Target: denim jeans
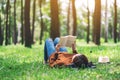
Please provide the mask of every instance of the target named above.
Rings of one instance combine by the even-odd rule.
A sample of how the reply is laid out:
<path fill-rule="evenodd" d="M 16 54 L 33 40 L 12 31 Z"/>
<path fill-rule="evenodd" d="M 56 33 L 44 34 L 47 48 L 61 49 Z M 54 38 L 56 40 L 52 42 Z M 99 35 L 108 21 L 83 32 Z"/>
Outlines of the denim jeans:
<path fill-rule="evenodd" d="M 55 52 L 56 51 L 55 46 L 59 43 L 60 39 L 58 38 L 59 37 L 55 38 L 54 42 L 53 40 L 49 38 L 50 39 L 46 39 L 44 47 L 44 60 L 47 61 L 51 54 Z M 62 47 L 58 50 L 61 52 L 67 52 L 67 51 L 66 47 Z"/>

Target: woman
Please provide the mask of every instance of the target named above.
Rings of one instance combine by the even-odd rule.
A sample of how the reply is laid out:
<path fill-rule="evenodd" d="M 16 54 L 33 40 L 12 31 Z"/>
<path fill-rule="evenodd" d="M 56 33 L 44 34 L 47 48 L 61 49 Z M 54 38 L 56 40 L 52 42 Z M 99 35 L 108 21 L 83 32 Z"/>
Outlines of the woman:
<path fill-rule="evenodd" d="M 51 67 L 60 66 L 75 67 L 88 67 L 92 65 L 93 64 L 89 65 L 88 60 L 86 56 L 82 54 L 79 54 L 77 53 L 75 44 L 72 45 L 72 54 L 67 52 L 67 51 L 66 47 L 60 47 L 60 45 L 58 44 L 60 40 L 59 38 L 56 38 L 53 42 L 52 39 L 48 39 L 45 41 L 44 52 L 44 61 L 45 63 L 49 62 L 49 66 Z"/>

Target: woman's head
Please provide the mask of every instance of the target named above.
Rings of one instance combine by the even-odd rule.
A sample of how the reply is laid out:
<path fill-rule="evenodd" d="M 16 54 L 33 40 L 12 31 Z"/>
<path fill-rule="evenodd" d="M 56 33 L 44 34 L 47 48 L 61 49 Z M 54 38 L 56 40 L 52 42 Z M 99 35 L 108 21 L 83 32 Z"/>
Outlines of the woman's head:
<path fill-rule="evenodd" d="M 73 56 L 72 61 L 75 65 L 77 67 L 87 67 L 88 63 L 88 60 L 86 56 L 82 54 L 77 54 Z"/>

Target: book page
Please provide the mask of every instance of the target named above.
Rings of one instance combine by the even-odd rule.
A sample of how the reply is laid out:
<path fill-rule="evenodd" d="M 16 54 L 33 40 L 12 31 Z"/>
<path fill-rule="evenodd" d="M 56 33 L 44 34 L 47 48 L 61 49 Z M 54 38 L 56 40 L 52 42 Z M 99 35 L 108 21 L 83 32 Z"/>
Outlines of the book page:
<path fill-rule="evenodd" d="M 59 45 L 63 47 L 65 47 L 67 41 L 67 37 L 65 35 L 64 37 L 60 37 L 60 40 Z"/>
<path fill-rule="evenodd" d="M 67 47 L 71 47 L 73 43 L 74 45 L 76 38 L 76 36 L 74 36 L 68 35 L 70 36 L 66 36 L 60 37 L 60 43 L 59 41 L 60 46 L 65 47 L 66 46 Z"/>
<path fill-rule="evenodd" d="M 75 44 L 76 40 L 76 36 L 68 36 L 66 44 L 67 47 L 72 47 L 72 44 Z"/>

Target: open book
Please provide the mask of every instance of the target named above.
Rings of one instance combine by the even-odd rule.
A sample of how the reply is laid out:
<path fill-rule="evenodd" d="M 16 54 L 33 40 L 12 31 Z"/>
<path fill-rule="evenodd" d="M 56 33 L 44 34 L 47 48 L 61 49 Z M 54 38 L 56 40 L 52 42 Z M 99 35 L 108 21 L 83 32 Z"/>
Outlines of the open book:
<path fill-rule="evenodd" d="M 71 47 L 73 43 L 74 45 L 76 41 L 76 36 L 68 35 L 69 36 L 64 36 L 60 37 L 60 43 L 59 41 L 60 46 L 65 47 L 63 46 L 70 47 Z"/>

